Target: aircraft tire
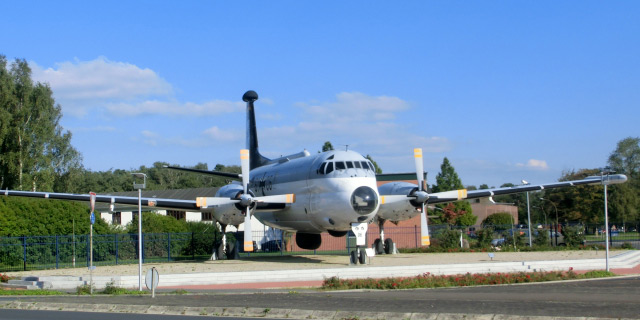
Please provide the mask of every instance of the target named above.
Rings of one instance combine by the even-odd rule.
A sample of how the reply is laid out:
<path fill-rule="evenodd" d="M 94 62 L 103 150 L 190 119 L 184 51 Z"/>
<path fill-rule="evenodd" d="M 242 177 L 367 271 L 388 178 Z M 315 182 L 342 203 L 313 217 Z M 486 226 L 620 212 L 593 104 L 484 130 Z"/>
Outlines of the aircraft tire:
<path fill-rule="evenodd" d="M 363 250 L 359 250 L 359 260 L 360 264 L 366 264 L 366 252 L 363 248 Z"/>
<path fill-rule="evenodd" d="M 391 238 L 386 238 L 384 242 L 384 252 L 387 254 L 392 254 L 393 252 L 393 242 Z"/>
<path fill-rule="evenodd" d="M 231 242 L 227 242 L 227 252 L 226 250 L 227 259 L 231 260 L 235 258 L 236 255 L 235 250 L 235 243 Z"/>
<path fill-rule="evenodd" d="M 383 254 L 384 252 L 384 245 L 382 241 L 379 238 L 374 241 L 373 246 L 374 249 L 376 254 Z"/>
<path fill-rule="evenodd" d="M 356 250 L 354 250 L 350 252 L 350 263 L 355 265 L 356 264 L 358 263 L 358 258 L 356 252 Z"/>

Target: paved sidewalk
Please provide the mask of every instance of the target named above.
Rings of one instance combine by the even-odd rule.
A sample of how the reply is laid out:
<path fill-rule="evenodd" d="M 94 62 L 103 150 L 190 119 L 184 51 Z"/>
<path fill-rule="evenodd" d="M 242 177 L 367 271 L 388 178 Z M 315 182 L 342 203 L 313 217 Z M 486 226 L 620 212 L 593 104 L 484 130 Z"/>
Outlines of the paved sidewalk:
<path fill-rule="evenodd" d="M 155 267 L 160 273 L 159 289 L 185 289 L 202 290 L 318 287 L 326 278 L 337 277 L 344 279 L 396 277 L 408 277 L 426 273 L 437 274 L 450 274 L 566 270 L 571 268 L 576 271 L 600 270 L 605 269 L 604 251 L 556 251 L 552 252 L 496 252 L 492 258 L 486 253 L 441 253 L 384 255 L 374 257 L 369 265 L 348 265 L 346 256 L 292 256 L 257 258 L 189 263 L 144 264 L 142 278 L 151 267 Z M 10 276 L 20 276 L 38 287 L 73 291 L 79 286 L 91 282 L 86 268 L 77 268 L 9 273 Z M 138 265 L 100 266 L 95 270 L 92 278 L 95 288 L 102 289 L 108 284 L 126 288 L 138 288 Z M 640 274 L 640 251 L 614 251 L 610 257 L 610 269 L 617 274 Z"/>

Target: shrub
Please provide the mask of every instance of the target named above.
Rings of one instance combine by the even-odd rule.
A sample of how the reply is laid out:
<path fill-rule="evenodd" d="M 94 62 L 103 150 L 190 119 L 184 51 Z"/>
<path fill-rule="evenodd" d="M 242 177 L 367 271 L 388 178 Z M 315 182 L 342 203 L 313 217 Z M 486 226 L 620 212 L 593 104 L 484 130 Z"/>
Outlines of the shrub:
<path fill-rule="evenodd" d="M 549 234 L 547 230 L 538 230 L 535 234 L 533 240 L 533 244 L 537 246 L 549 246 L 550 242 Z"/>
<path fill-rule="evenodd" d="M 460 246 L 460 232 L 455 230 L 446 230 L 437 236 L 438 243 L 441 248 L 459 248 Z"/>
<path fill-rule="evenodd" d="M 8 278 L 10 277 L 4 274 L 0 274 L 0 282 L 8 282 L 10 278 Z"/>
<path fill-rule="evenodd" d="M 494 229 L 490 227 L 487 227 L 476 231 L 477 239 L 477 246 L 481 248 L 484 248 L 489 247 L 493 238 L 494 230 Z"/>
<path fill-rule="evenodd" d="M 462 286 L 487 285 L 521 283 L 577 279 L 613 276 L 616 274 L 604 271 L 592 271 L 582 275 L 577 275 L 571 268 L 567 271 L 533 272 L 529 273 L 525 272 L 509 273 L 495 273 L 473 274 L 469 273 L 454 275 L 434 275 L 430 273 L 426 273 L 418 276 L 405 278 L 361 279 L 342 280 L 337 277 L 332 277 L 324 280 L 322 287 L 324 289 L 395 289 L 428 288 Z"/>
<path fill-rule="evenodd" d="M 76 289 L 76 293 L 79 295 L 87 295 L 91 293 L 91 286 L 87 284 L 79 286 Z"/>
<path fill-rule="evenodd" d="M 567 226 L 562 229 L 562 235 L 564 236 L 564 240 L 567 245 L 568 246 L 573 247 L 581 245 L 585 239 L 584 235 L 581 231 L 584 229 L 582 227 L 574 226 Z"/>
<path fill-rule="evenodd" d="M 621 246 L 622 249 L 635 249 L 633 245 L 632 244 L 628 242 L 624 242 Z"/>
<path fill-rule="evenodd" d="M 493 225 L 497 230 L 502 231 L 507 229 L 513 225 L 513 217 L 511 214 L 504 212 L 494 213 L 494 214 L 490 215 L 482 221 L 482 226 L 488 226 Z"/>

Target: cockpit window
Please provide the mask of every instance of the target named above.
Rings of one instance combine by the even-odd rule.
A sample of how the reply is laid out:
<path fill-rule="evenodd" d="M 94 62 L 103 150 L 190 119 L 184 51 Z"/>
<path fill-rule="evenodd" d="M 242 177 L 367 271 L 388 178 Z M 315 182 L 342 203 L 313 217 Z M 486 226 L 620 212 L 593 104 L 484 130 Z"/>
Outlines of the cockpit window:
<path fill-rule="evenodd" d="M 327 160 L 331 160 L 334 159 L 334 155 L 332 155 L 328 157 Z"/>
<path fill-rule="evenodd" d="M 359 161 L 355 161 L 354 163 L 356 168 L 362 168 L 361 163 Z"/>
<path fill-rule="evenodd" d="M 368 164 L 370 169 L 374 172 L 375 172 L 375 168 L 371 162 L 367 161 Z"/>
<path fill-rule="evenodd" d="M 328 174 L 332 172 L 333 170 L 333 162 L 328 162 L 327 165 L 326 170 L 326 174 Z"/>
<path fill-rule="evenodd" d="M 336 170 L 342 170 L 346 169 L 345 163 L 341 161 L 337 161 L 335 162 Z"/>
<path fill-rule="evenodd" d="M 366 161 L 361 161 L 362 167 L 364 169 L 368 169 L 366 170 L 370 169 Z"/>
<path fill-rule="evenodd" d="M 353 162 L 349 161 L 346 162 L 347 168 L 354 168 L 354 166 Z"/>
<path fill-rule="evenodd" d="M 326 162 L 323 162 L 317 171 L 318 174 L 324 174 L 325 168 L 327 164 Z"/>

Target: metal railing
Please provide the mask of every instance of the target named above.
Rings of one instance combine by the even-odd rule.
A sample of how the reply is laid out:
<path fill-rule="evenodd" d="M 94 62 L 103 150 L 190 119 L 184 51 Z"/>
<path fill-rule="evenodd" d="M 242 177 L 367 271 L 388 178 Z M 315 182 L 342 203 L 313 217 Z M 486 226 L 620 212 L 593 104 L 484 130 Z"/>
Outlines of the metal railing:
<path fill-rule="evenodd" d="M 0 272 L 58 268 L 89 267 L 89 235 L 77 235 L 75 236 L 42 236 L 0 237 Z M 221 241 L 219 233 L 143 233 L 143 262 L 179 261 L 184 260 L 205 260 L 210 258 Z M 325 233 L 321 235 L 322 245 L 316 250 L 303 250 L 296 245 L 295 234 L 281 237 L 276 241 L 267 239 L 263 232 L 256 231 L 253 235 L 257 250 L 253 252 L 239 252 L 240 257 L 252 256 L 303 254 L 348 254 L 355 246 L 355 237 L 350 233 L 343 237 L 333 237 Z M 99 266 L 137 263 L 138 234 L 112 234 L 110 235 L 94 235 L 93 244 L 93 264 Z M 385 238 L 391 238 L 398 249 L 403 248 L 417 248 L 420 244 L 420 229 L 416 226 L 405 227 L 389 226 L 385 228 Z M 619 246 L 626 242 L 632 243 L 637 247 L 640 243 L 640 234 L 636 231 L 611 230 L 610 240 L 613 245 Z M 473 238 L 476 232 L 480 230 L 482 226 L 460 227 L 445 225 L 432 225 L 429 230 L 433 240 L 445 230 L 457 229 L 467 238 Z M 604 244 L 605 234 L 595 226 L 584 226 L 585 239 L 588 244 Z M 509 226 L 493 226 L 495 238 L 506 236 L 511 232 L 524 232 L 528 229 Z M 373 225 L 368 228 L 366 242 L 368 247 L 372 246 L 379 233 L 378 227 Z M 547 231 L 561 228 L 552 226 L 544 226 L 535 229 Z M 235 239 L 243 239 L 242 233 L 235 233 Z M 228 236 L 228 242 L 235 243 L 234 236 Z"/>

